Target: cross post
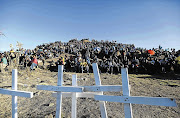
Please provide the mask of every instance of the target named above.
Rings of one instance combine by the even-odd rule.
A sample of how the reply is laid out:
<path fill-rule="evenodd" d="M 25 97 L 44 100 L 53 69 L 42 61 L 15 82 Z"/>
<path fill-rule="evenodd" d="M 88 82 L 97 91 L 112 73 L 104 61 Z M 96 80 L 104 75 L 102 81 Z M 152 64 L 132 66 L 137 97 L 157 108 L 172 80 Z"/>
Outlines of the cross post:
<path fill-rule="evenodd" d="M 13 69 L 12 72 L 12 90 L 6 89 L 4 89 L 0 88 L 0 94 L 11 95 L 12 97 L 12 118 L 18 118 L 17 109 L 17 96 L 31 98 L 33 97 L 33 93 L 32 92 L 18 91 L 17 88 L 17 76 L 18 78 L 17 73 L 17 69 Z"/>
<path fill-rule="evenodd" d="M 128 72 L 127 68 L 122 68 L 121 70 L 122 80 L 123 96 L 117 96 L 101 95 L 95 95 L 95 100 L 104 101 L 113 102 L 117 102 L 124 103 L 124 106 L 125 118 L 133 118 L 132 111 L 131 103 L 132 104 L 140 104 L 151 105 L 166 106 L 177 107 L 177 105 L 175 101 L 175 99 L 162 97 L 144 97 L 134 96 L 130 96 L 130 92 L 128 76 Z"/>
<path fill-rule="evenodd" d="M 57 100 L 56 101 L 56 118 L 61 118 L 61 114 L 62 98 L 63 92 L 83 92 L 83 87 L 69 86 L 63 86 L 63 65 L 59 65 L 58 68 L 58 81 L 57 86 L 43 85 L 37 85 L 37 89 L 40 90 L 44 90 L 53 91 L 57 92 L 55 96 Z M 72 107 L 74 108 L 73 109 L 77 108 L 76 107 L 76 105 Z M 76 98 L 75 96 L 71 94 L 71 97 L 72 95 L 75 99 Z M 74 86 L 76 82 L 73 82 L 73 84 Z M 75 105 L 74 101 L 73 102 Z"/>
<path fill-rule="evenodd" d="M 12 118 L 17 118 L 17 96 L 13 95 L 12 96 Z M 17 71 L 18 70 L 14 69 L 12 71 L 12 90 L 17 90 Z"/>
<path fill-rule="evenodd" d="M 56 105 L 56 118 L 61 118 L 61 113 L 62 99 L 62 93 L 61 92 L 57 92 L 57 96 Z M 59 66 L 58 67 L 58 81 L 57 86 L 62 86 L 63 84 L 63 65 Z"/>
<path fill-rule="evenodd" d="M 99 86 L 101 86 L 101 83 L 99 71 L 97 63 L 93 63 L 93 71 L 96 85 Z M 103 118 L 107 118 L 107 113 L 105 103 L 104 101 L 100 101 L 99 103 L 101 112 L 101 117 Z M 101 95 L 103 95 L 103 92 L 101 92 Z"/>
<path fill-rule="evenodd" d="M 72 118 L 76 118 L 77 114 L 77 100 L 76 93 L 72 93 L 72 108 L 71 113 L 72 111 L 71 116 Z M 72 76 L 72 86 L 77 86 L 77 76 L 78 75 L 74 74 Z"/>
<path fill-rule="evenodd" d="M 123 68 L 121 69 L 122 79 L 123 77 L 122 81 L 123 95 L 124 96 L 125 96 L 129 97 L 130 95 L 129 81 L 128 76 L 128 69 L 127 68 Z M 125 117 L 128 118 L 133 118 L 132 113 L 132 108 L 131 103 L 124 103 L 124 109 Z"/>

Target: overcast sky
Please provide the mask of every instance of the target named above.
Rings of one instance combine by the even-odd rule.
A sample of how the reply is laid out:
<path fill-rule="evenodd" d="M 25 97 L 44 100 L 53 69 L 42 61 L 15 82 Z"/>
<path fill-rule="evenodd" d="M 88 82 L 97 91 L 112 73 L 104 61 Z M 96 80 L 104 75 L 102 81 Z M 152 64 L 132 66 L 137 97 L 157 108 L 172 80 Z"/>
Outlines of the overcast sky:
<path fill-rule="evenodd" d="M 85 38 L 100 40 L 115 40 L 120 43 L 135 44 L 136 47 L 141 47 L 149 49 L 155 47 L 153 48 L 157 48 L 160 44 L 163 48 L 173 48 L 180 49 L 180 0 L 112 0 L 0 0 L 0 31 L 4 33 L 6 37 L 0 35 L 0 51 L 8 50 L 10 49 L 9 45 L 12 43 L 15 47 L 17 41 L 22 42 L 24 48 L 32 49 L 39 44 L 57 41 L 61 41 L 66 42 L 71 39 L 76 38 L 80 39 Z"/>

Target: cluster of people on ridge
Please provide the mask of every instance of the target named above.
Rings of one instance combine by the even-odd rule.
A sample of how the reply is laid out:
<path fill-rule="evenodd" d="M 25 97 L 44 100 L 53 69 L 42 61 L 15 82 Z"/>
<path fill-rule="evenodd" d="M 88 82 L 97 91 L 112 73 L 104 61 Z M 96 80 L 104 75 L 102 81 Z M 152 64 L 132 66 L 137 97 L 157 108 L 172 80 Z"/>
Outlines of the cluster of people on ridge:
<path fill-rule="evenodd" d="M 115 41 L 98 41 L 94 40 L 90 41 L 87 39 L 83 39 L 79 42 L 76 38 L 66 43 L 59 41 L 53 43 L 45 44 L 37 46 L 34 50 L 28 50 L 20 49 L 17 53 L 12 50 L 9 52 L 5 52 L 1 54 L 1 58 L 0 62 L 2 63 L 3 68 L 10 65 L 18 62 L 19 65 L 23 65 L 25 67 L 30 66 L 32 71 L 38 64 L 38 60 L 41 60 L 44 66 L 48 59 L 58 58 L 58 62 L 51 62 L 48 68 L 52 71 L 57 71 L 58 65 L 64 65 L 64 71 L 69 72 L 92 72 L 92 63 L 97 63 L 99 67 L 101 73 L 119 73 L 122 67 L 129 67 L 129 73 L 136 73 L 134 74 L 142 73 L 146 74 L 169 73 L 180 73 L 180 50 L 175 52 L 175 49 L 162 49 L 161 45 L 157 48 L 154 48 L 149 50 L 141 48 L 137 48 L 132 44 L 126 44 L 118 43 Z"/>

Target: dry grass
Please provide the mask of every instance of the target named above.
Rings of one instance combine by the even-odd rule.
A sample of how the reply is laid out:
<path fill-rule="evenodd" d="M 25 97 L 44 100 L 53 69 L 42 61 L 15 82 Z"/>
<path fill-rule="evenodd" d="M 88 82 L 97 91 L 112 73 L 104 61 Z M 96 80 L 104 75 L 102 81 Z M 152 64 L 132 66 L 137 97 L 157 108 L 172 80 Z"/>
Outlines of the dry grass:
<path fill-rule="evenodd" d="M 175 98 L 178 105 L 178 108 L 172 107 L 148 106 L 146 105 L 132 105 L 133 110 L 133 114 L 134 118 L 146 117 L 147 118 L 176 118 L 180 117 L 180 79 L 170 79 L 166 77 L 162 76 L 140 75 L 129 74 L 129 79 L 131 87 L 131 96 L 140 96 L 163 97 L 168 97 Z M 47 70 L 43 70 L 39 68 L 31 72 L 27 69 L 23 70 L 18 70 L 18 90 L 29 91 L 33 92 L 35 96 L 31 99 L 25 98 L 18 98 L 18 111 L 19 117 L 43 117 L 50 118 L 55 115 L 55 111 L 56 99 L 51 96 L 52 92 L 46 91 L 42 91 L 36 90 L 36 85 L 57 85 L 57 72 L 51 72 Z M 100 112 L 98 102 L 93 99 L 78 99 L 78 118 L 87 117 L 95 118 L 100 118 Z M 11 96 L 5 95 L 0 95 L 0 102 L 1 100 L 0 109 L 0 118 L 11 117 Z M 113 118 L 120 117 L 124 117 L 123 104 L 119 103 L 107 103 L 108 116 Z M 102 85 L 122 85 L 121 74 L 113 75 L 102 73 L 101 75 Z M 78 73 L 78 85 L 95 85 L 94 75 L 92 73 L 86 74 Z M 0 88 L 11 89 L 11 72 L 8 71 L 0 74 Z M 70 117 L 71 113 L 71 98 L 66 98 L 68 99 L 63 99 L 63 103 L 62 110 L 64 117 Z M 71 86 L 71 78 L 74 73 L 70 73 L 64 72 L 64 86 Z M 122 92 L 116 92 L 114 93 L 110 92 L 106 92 L 103 94 L 114 95 L 122 95 Z"/>

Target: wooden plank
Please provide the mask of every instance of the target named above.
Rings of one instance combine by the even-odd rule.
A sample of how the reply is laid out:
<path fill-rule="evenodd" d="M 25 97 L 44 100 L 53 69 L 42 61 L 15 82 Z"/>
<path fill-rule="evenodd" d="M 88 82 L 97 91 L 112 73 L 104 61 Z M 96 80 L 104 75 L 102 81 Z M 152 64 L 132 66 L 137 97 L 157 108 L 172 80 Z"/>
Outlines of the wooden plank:
<path fill-rule="evenodd" d="M 56 118 L 61 118 L 61 113 L 62 99 L 62 93 L 61 92 L 57 92 L 56 105 Z M 57 86 L 62 86 L 63 84 L 63 65 L 59 65 L 58 68 L 58 79 Z"/>
<path fill-rule="evenodd" d="M 83 92 L 83 87 L 79 87 L 67 86 L 57 86 L 43 85 L 37 85 L 37 89 L 40 90 L 54 91 L 65 92 Z"/>
<path fill-rule="evenodd" d="M 84 92 L 82 93 L 77 93 L 77 97 L 82 98 L 94 98 L 94 95 L 101 95 L 103 93 L 99 92 Z"/>
<path fill-rule="evenodd" d="M 117 92 L 122 91 L 122 86 L 120 85 L 100 85 L 98 86 L 81 86 L 79 87 L 84 87 L 84 92 Z"/>
<path fill-rule="evenodd" d="M 101 83 L 99 71 L 97 63 L 93 63 L 92 66 L 93 64 L 93 74 L 94 72 L 95 81 L 96 85 L 101 85 Z"/>
<path fill-rule="evenodd" d="M 61 92 L 57 92 L 56 103 L 56 118 L 61 118 L 61 113 L 62 99 L 62 93 Z"/>
<path fill-rule="evenodd" d="M 129 82 L 128 75 L 128 69 L 127 68 L 123 68 L 121 69 L 122 81 L 123 95 L 126 96 L 130 96 Z"/>
<path fill-rule="evenodd" d="M 128 75 L 128 69 L 126 68 L 121 68 L 122 81 L 123 95 L 124 96 L 130 96 L 129 80 Z M 124 107 L 125 118 L 133 118 L 132 112 L 132 108 L 131 103 L 126 103 L 125 102 Z"/>
<path fill-rule="evenodd" d="M 99 71 L 97 63 L 93 63 L 93 71 L 96 85 L 99 86 L 101 85 L 101 83 Z M 99 103 L 101 112 L 101 117 L 103 118 L 107 118 L 107 113 L 105 103 L 104 101 L 100 101 Z M 103 92 L 100 93 L 103 95 Z"/>
<path fill-rule="evenodd" d="M 0 94 L 2 94 L 9 95 L 22 97 L 31 98 L 33 97 L 33 92 L 28 92 L 24 91 L 14 90 L 4 89 L 0 88 Z"/>
<path fill-rule="evenodd" d="M 100 92 L 77 92 L 76 95 L 77 98 L 94 98 L 94 95 L 102 95 L 102 93 Z M 62 92 L 62 96 L 63 98 L 68 97 L 72 97 L 72 93 L 70 92 Z M 57 97 L 57 93 L 55 92 L 53 92 L 52 95 L 53 97 Z"/>
<path fill-rule="evenodd" d="M 104 85 L 100 85 L 102 86 L 78 86 L 79 88 L 83 88 L 83 92 L 103 92 L 101 91 L 106 92 L 108 91 L 109 92 L 117 92 L 122 91 L 122 86 L 120 85 L 108 85 L 110 86 Z M 46 88 L 47 85 L 37 85 L 37 88 L 42 90 L 46 89 L 50 89 L 51 88 Z M 52 87 L 54 87 L 53 85 Z"/>
<path fill-rule="evenodd" d="M 16 95 L 12 95 L 12 118 L 18 118 L 17 109 L 17 96 Z M 17 69 L 13 69 L 12 72 L 12 88 L 13 90 L 17 90 Z"/>
<path fill-rule="evenodd" d="M 100 95 L 95 95 L 95 100 L 105 101 L 112 102 L 128 103 L 137 104 L 153 105 L 158 106 L 166 106 L 177 107 L 177 105 L 175 99 L 162 97 L 147 97 L 131 96 L 116 96 Z"/>
<path fill-rule="evenodd" d="M 59 86 L 63 86 L 63 67 L 64 69 L 63 65 L 58 65 L 58 80 L 57 85 Z"/>
<path fill-rule="evenodd" d="M 77 114 L 77 110 L 76 112 L 77 106 L 77 100 L 76 93 L 72 93 L 72 107 L 71 112 L 72 110 L 71 117 L 72 118 L 76 118 Z M 72 86 L 76 87 L 77 85 L 77 76 L 78 75 L 74 74 L 72 76 Z"/>

